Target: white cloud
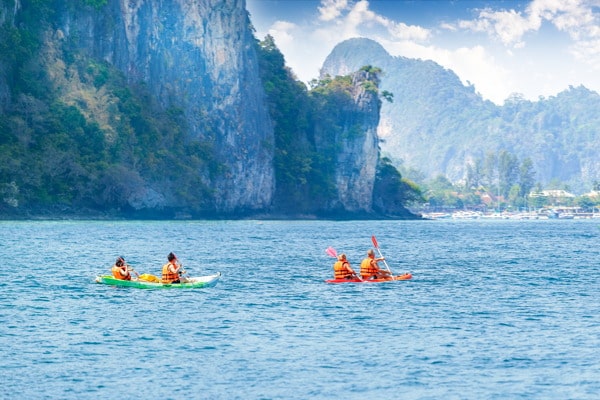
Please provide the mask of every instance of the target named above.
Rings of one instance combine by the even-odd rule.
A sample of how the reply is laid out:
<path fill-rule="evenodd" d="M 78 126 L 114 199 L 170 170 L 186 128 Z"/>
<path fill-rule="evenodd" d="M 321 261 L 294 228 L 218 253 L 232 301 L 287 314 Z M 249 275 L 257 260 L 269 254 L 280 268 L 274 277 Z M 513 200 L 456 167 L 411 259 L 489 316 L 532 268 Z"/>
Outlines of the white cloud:
<path fill-rule="evenodd" d="M 509 71 L 498 63 L 493 55 L 489 54 L 483 46 L 476 46 L 471 48 L 463 47 L 448 53 L 447 60 L 442 64 L 454 71 L 461 79 L 465 85 L 469 82 L 475 86 L 477 91 L 481 93 L 483 97 L 496 103 L 500 104 L 512 93 L 516 91 L 516 85 Z"/>
<path fill-rule="evenodd" d="M 348 7 L 348 0 L 322 0 L 322 6 L 318 7 L 319 13 L 319 19 L 323 21 L 330 21 L 340 16 L 342 12 Z"/>
<path fill-rule="evenodd" d="M 279 48 L 288 46 L 293 43 L 295 38 L 294 31 L 298 29 L 297 25 L 293 23 L 285 21 L 278 21 L 269 29 L 268 33 L 276 39 L 276 43 Z"/>
<path fill-rule="evenodd" d="M 575 42 L 582 41 L 587 41 L 600 38 L 600 19 L 597 8 L 600 7 L 600 2 L 595 0 L 533 0 L 523 13 L 512 10 L 505 10 L 495 11 L 489 8 L 481 10 L 477 18 L 473 20 L 463 20 L 458 22 L 457 26 L 462 29 L 485 33 L 500 40 L 505 46 L 522 46 L 524 37 L 528 33 L 537 31 L 541 28 L 544 21 L 551 23 L 560 31 L 567 33 Z"/>
<path fill-rule="evenodd" d="M 423 28 L 419 26 L 410 26 L 403 23 L 395 23 L 391 22 L 388 27 L 389 32 L 392 36 L 401 40 L 413 40 L 421 42 L 426 41 L 430 38 L 430 30 Z"/>
<path fill-rule="evenodd" d="M 600 17 L 599 13 L 600 1 L 596 0 L 534 0 L 528 6 L 523 14 L 512 10 L 494 11 L 490 9 L 481 10 L 477 19 L 470 21 L 459 21 L 458 27 L 476 32 L 483 32 L 500 40 L 504 45 L 516 48 L 522 48 L 526 46 L 526 34 L 539 31 L 545 21 L 561 32 L 567 33 L 571 41 L 568 51 L 573 57 L 572 61 L 580 65 L 582 75 L 587 77 L 582 82 L 598 89 L 598 78 L 589 78 L 589 74 L 585 70 L 585 66 L 597 72 L 600 71 Z M 564 77 L 554 76 L 554 78 L 562 81 Z M 541 64 L 536 68 L 544 68 Z"/>
<path fill-rule="evenodd" d="M 480 12 L 478 20 L 467 20 L 459 21 L 458 28 L 469 30 L 476 32 L 483 32 L 499 40 L 505 45 L 519 47 L 523 47 L 522 38 L 526 32 L 539 29 L 541 25 L 541 20 L 536 16 L 529 18 L 524 17 L 518 12 L 514 10 L 504 11 L 496 11 L 486 8 Z"/>
<path fill-rule="evenodd" d="M 400 22 L 395 22 L 386 17 L 377 14 L 369 9 L 369 2 L 366 0 L 360 0 L 354 6 L 345 18 L 346 23 L 354 27 L 355 30 L 367 31 L 370 29 L 379 29 L 383 28 L 388 34 L 395 38 L 402 40 L 409 40 L 424 41 L 428 39 L 430 35 L 430 31 L 420 26 L 410 25 Z"/>
<path fill-rule="evenodd" d="M 318 77 L 319 69 L 323 62 L 334 46 L 344 40 L 357 37 L 365 37 L 374 36 L 374 32 L 383 30 L 387 36 L 404 41 L 423 41 L 429 38 L 430 34 L 429 30 L 414 25 L 410 26 L 403 23 L 397 23 L 370 10 L 368 1 L 361 0 L 351 4 L 346 0 L 322 0 L 317 20 L 310 27 L 300 26 L 284 21 L 278 21 L 272 24 L 268 31 L 275 39 L 276 44 L 285 56 L 288 64 L 301 80 L 305 82 Z"/>
<path fill-rule="evenodd" d="M 272 24 L 268 32 L 274 37 L 288 64 L 301 80 L 306 81 L 318 77 L 319 68 L 334 46 L 344 40 L 355 37 L 368 37 L 378 41 L 393 55 L 432 60 L 454 71 L 464 83 L 471 82 L 483 97 L 500 104 L 512 93 L 517 92 L 532 100 L 557 93 L 572 85 L 582 84 L 596 91 L 600 90 L 600 23 L 599 16 L 600 0 L 533 0 L 523 10 L 486 8 L 477 11 L 476 18 L 444 23 L 436 27 L 427 27 L 412 25 L 375 13 L 367 0 L 322 0 L 314 19 L 301 25 L 283 21 Z M 540 46 L 539 33 L 545 26 L 555 35 L 548 45 L 551 50 L 534 48 L 531 39 L 536 39 L 536 46 Z M 566 41 L 569 48 L 559 48 L 554 39 L 559 39 L 562 46 Z"/>
<path fill-rule="evenodd" d="M 458 76 L 464 85 L 473 84 L 482 97 L 500 105 L 512 93 L 518 91 L 516 84 L 509 71 L 506 67 L 500 65 L 493 55 L 488 52 L 483 46 L 463 47 L 452 50 L 445 49 L 430 45 L 425 46 L 409 41 L 389 41 L 379 38 L 378 40 L 391 55 L 400 55 L 410 58 L 431 60 L 452 71 Z"/>

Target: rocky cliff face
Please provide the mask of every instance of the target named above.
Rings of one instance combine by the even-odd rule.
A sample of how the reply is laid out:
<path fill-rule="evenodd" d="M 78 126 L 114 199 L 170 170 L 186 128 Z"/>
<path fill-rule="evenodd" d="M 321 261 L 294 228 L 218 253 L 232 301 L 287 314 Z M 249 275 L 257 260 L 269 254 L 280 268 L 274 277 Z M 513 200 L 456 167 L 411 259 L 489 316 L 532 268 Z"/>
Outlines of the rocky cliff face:
<path fill-rule="evenodd" d="M 0 106 L 0 144 L 9 144 L 0 148 L 0 213 L 98 212 L 126 216 L 235 216 L 252 213 L 329 216 L 374 215 L 373 194 L 379 157 L 377 130 L 381 105 L 378 95 L 379 74 L 371 70 L 362 70 L 311 93 L 297 81 L 288 82 L 277 73 L 286 71 L 284 63 L 256 44 L 243 0 L 69 0 L 46 2 L 25 2 L 6 0 L 0 8 Z M 290 114 L 300 115 L 296 123 L 290 123 Z M 264 87 L 274 89 L 267 100 Z M 280 179 L 276 192 L 275 174 Z"/>
<path fill-rule="evenodd" d="M 324 62 L 322 72 L 334 75 L 343 74 L 367 64 L 377 66 L 383 70 L 381 88 L 394 93 L 394 103 L 385 103 L 382 107 L 378 132 L 382 140 L 381 147 L 382 153 L 396 162 L 421 170 L 429 179 L 441 174 L 458 179 L 462 178 L 464 166 L 464 152 L 474 147 L 462 138 L 452 139 L 452 145 L 447 148 L 440 149 L 440 137 L 449 139 L 463 132 L 456 132 L 456 123 L 446 123 L 446 119 L 451 119 L 469 109 L 478 110 L 473 112 L 476 121 L 469 119 L 469 124 L 478 124 L 480 120 L 487 118 L 489 114 L 483 110 L 485 103 L 468 88 L 464 88 L 457 77 L 450 71 L 445 70 L 433 62 L 390 56 L 381 45 L 369 39 L 358 38 L 347 40 L 337 45 Z M 437 104 L 443 107 L 443 112 L 438 113 Z M 445 126 L 451 126 L 450 130 L 445 130 Z"/>
<path fill-rule="evenodd" d="M 264 106 L 264 96 L 260 80 L 252 33 L 244 0 L 205 0 L 199 1 L 177 0 L 109 0 L 107 5 L 99 9 L 80 7 L 74 10 L 67 2 L 58 11 L 60 24 L 49 36 L 54 41 L 68 42 L 93 58 L 104 60 L 120 69 L 130 83 L 145 85 L 162 108 L 182 110 L 191 137 L 198 137 L 213 141 L 217 160 L 225 165 L 225 172 L 217 177 L 203 177 L 215 191 L 216 209 L 220 212 L 265 208 L 270 204 L 274 183 L 274 176 L 271 164 L 273 135 L 270 119 Z"/>
<path fill-rule="evenodd" d="M 373 213 L 373 189 L 375 181 L 379 152 L 377 129 L 381 104 L 376 88 L 380 79 L 375 75 L 366 71 L 361 71 L 352 74 L 352 84 L 350 92 L 351 100 L 339 113 L 337 126 L 342 127 L 334 139 L 338 146 L 338 151 L 336 155 L 335 180 L 338 192 L 338 198 L 339 206 L 351 213 Z M 369 85 L 375 83 L 375 87 Z"/>

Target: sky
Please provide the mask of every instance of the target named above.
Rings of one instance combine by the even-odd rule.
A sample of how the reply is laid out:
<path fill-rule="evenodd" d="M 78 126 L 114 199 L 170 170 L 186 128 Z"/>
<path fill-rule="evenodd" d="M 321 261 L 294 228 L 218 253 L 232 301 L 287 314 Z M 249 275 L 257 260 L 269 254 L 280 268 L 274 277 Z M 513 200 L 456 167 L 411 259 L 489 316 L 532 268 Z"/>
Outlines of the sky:
<path fill-rule="evenodd" d="M 434 61 L 442 66 L 455 72 L 465 85 L 473 85 L 483 98 L 500 105 L 510 96 L 517 94 L 532 101 L 553 96 L 573 86 L 581 85 L 600 94 L 600 0 L 535 0 L 531 1 L 427 0 L 245 0 L 258 39 L 262 40 L 268 34 L 272 35 L 286 62 L 300 81 L 306 82 L 319 77 L 319 69 L 335 45 L 346 39 L 357 37 L 370 38 L 380 43 L 390 55 Z"/>

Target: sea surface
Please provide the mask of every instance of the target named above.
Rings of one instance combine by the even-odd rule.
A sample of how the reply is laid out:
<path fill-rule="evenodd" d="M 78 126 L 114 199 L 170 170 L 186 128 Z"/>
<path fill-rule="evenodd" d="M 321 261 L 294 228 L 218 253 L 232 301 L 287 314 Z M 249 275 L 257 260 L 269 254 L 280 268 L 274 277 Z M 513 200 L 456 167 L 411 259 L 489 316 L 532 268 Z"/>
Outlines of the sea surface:
<path fill-rule="evenodd" d="M 548 220 L 534 221 L 474 220 L 464 221 L 443 220 L 437 221 L 174 221 L 64 221 L 0 222 L 0 255 L 5 265 L 0 271 L 0 399 L 562 399 L 599 399 L 600 395 L 600 224 L 597 220 Z M 95 276 L 106 273 L 120 254 L 140 273 L 158 274 L 170 251 L 174 251 L 192 276 L 223 272 L 217 287 L 192 290 L 148 290 L 113 287 L 94 283 Z M 372 243 L 373 234 L 393 273 L 412 272 L 413 280 L 372 284 L 326 284 L 334 260 L 324 252 L 330 246 L 345 254 L 356 269 Z"/>

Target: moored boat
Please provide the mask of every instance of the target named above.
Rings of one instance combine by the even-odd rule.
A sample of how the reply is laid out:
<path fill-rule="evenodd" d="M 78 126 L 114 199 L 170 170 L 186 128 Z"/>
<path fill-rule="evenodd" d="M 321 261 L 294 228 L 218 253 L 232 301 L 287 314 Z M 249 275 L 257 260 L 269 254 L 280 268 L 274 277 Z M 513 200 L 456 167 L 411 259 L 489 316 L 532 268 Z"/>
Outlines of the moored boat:
<path fill-rule="evenodd" d="M 403 273 L 405 274 L 398 275 L 391 278 L 385 278 L 364 280 L 356 278 L 348 279 L 329 279 L 324 282 L 332 284 L 347 283 L 375 283 L 395 281 L 408 280 L 412 279 L 412 273 Z"/>
<path fill-rule="evenodd" d="M 140 288 L 143 289 L 191 289 L 211 287 L 216 285 L 221 276 L 220 272 L 212 275 L 186 278 L 188 282 L 167 284 L 159 282 L 150 281 L 139 279 L 133 279 L 129 281 L 116 279 L 111 275 L 96 276 L 95 283 L 105 284 L 114 286 Z"/>

